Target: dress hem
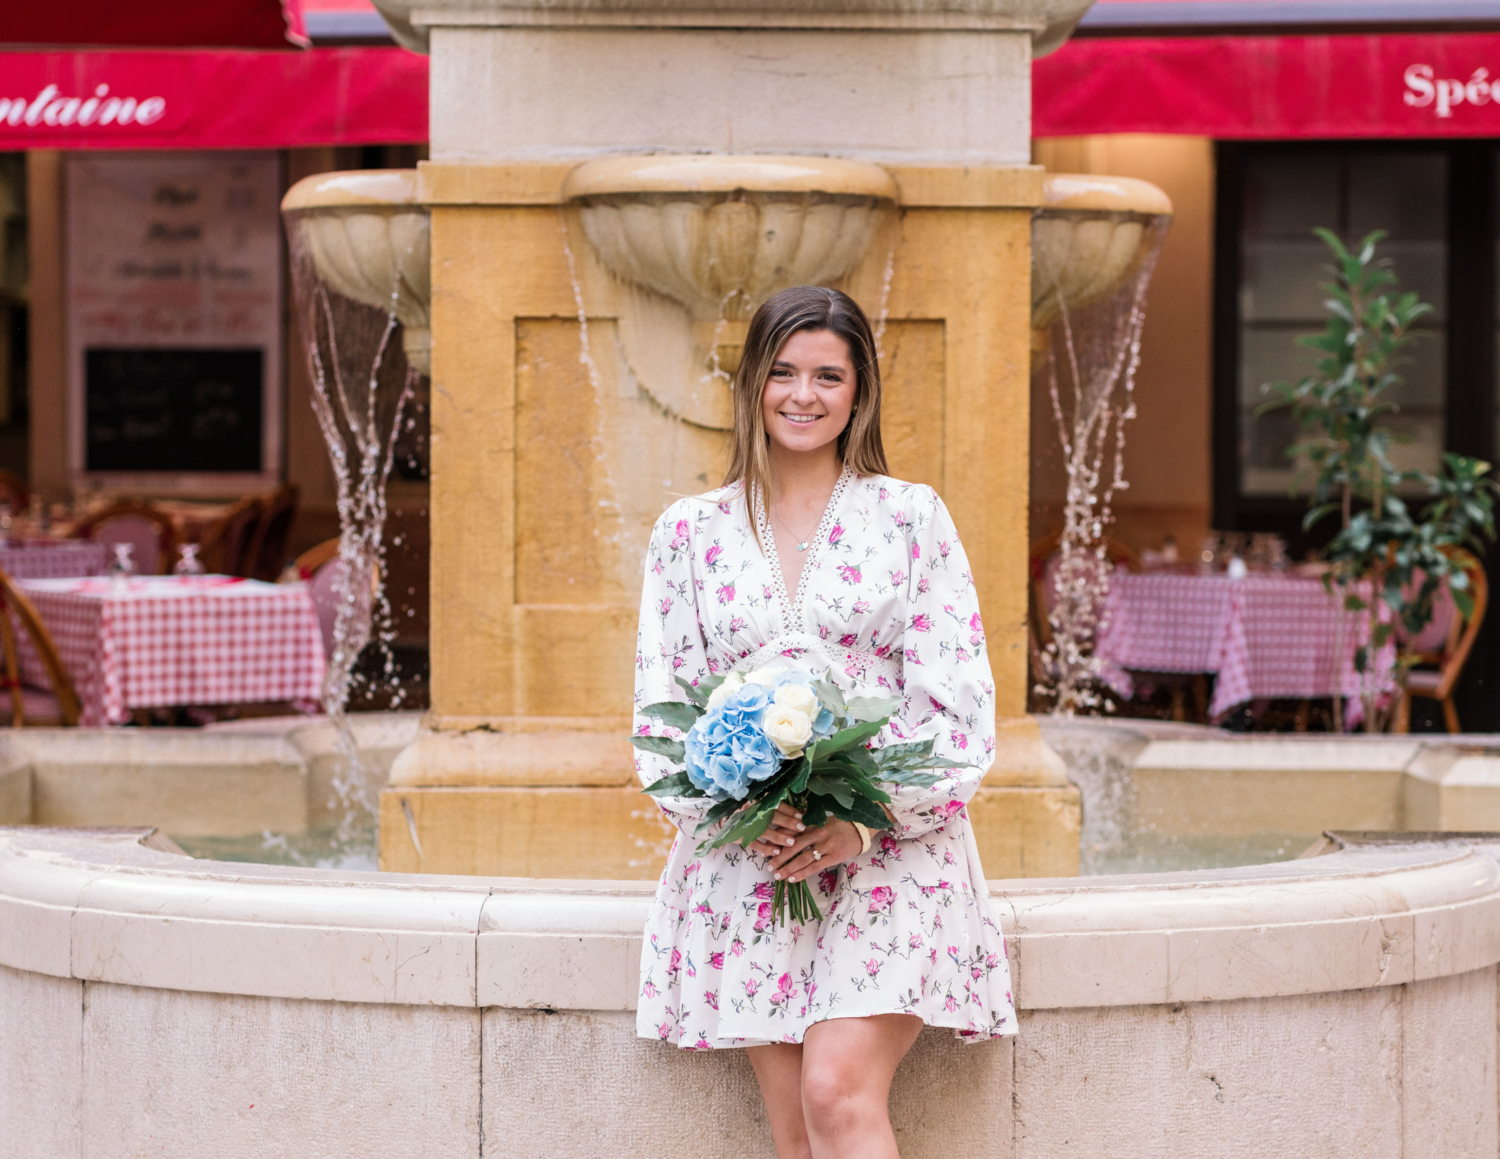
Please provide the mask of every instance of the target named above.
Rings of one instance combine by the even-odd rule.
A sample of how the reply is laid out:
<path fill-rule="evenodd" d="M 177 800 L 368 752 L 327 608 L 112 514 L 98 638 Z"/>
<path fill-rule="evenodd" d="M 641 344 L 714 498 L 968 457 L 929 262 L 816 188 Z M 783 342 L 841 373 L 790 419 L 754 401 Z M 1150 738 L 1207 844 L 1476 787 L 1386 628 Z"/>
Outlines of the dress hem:
<path fill-rule="evenodd" d="M 810 1020 L 800 1028 L 795 1037 L 763 1038 L 736 1037 L 709 1039 L 705 1036 L 687 1043 L 688 1035 L 680 1035 L 677 1040 L 662 1036 L 654 1027 L 646 1028 L 637 1025 L 637 1038 L 664 1043 L 686 1051 L 702 1050 L 745 1049 L 758 1046 L 781 1044 L 801 1044 L 808 1028 L 820 1022 L 842 1019 L 871 1017 L 889 1014 L 902 1014 L 921 1018 L 924 1028 L 947 1029 L 952 1031 L 955 1039 L 968 1045 L 973 1045 L 1017 1036 L 1019 1030 L 1012 1018 L 1007 1029 L 992 1031 L 970 1030 L 967 1024 L 960 1025 L 953 1021 L 935 1021 L 909 1010 L 897 1009 L 862 1009 Z"/>

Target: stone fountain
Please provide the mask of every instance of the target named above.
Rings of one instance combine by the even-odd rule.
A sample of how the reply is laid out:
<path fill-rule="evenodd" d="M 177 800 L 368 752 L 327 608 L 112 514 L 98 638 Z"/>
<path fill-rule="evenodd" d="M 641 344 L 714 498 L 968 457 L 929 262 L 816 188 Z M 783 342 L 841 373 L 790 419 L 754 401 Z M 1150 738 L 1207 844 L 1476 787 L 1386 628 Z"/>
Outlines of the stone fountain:
<path fill-rule="evenodd" d="M 773 290 L 808 280 L 842 286 L 878 317 L 888 387 L 884 430 L 894 473 L 938 487 L 955 515 L 979 579 L 1002 720 L 1000 753 L 972 809 L 986 866 L 1009 875 L 1075 871 L 1079 799 L 1025 711 L 1030 231 L 1044 176 L 1029 160 L 1029 60 L 1060 42 L 1087 4 L 1004 0 L 845 2 L 468 3 L 418 7 L 381 1 L 408 46 L 432 53 L 432 150 L 416 181 L 432 227 L 432 711 L 423 735 L 396 763 L 381 800 L 382 868 L 535 876 L 654 877 L 669 835 L 636 785 L 626 736 L 641 558 L 650 524 L 674 496 L 716 486 L 724 466 L 731 372 L 750 311 Z"/>

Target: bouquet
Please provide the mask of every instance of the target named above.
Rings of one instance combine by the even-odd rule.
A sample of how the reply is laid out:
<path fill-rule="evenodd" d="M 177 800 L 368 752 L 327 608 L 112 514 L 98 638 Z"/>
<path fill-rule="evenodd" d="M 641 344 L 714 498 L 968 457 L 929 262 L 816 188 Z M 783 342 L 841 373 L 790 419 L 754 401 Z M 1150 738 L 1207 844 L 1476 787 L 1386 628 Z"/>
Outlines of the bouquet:
<path fill-rule="evenodd" d="M 641 710 L 684 734 L 682 739 L 637 734 L 630 739 L 638 749 L 663 756 L 684 769 L 658 779 L 644 791 L 655 797 L 709 798 L 716 802 L 696 830 L 700 834 L 724 821 L 721 831 L 697 846 L 700 853 L 731 843 L 750 844 L 762 836 L 780 802 L 789 802 L 809 827 L 819 826 L 831 817 L 859 823 L 872 830 L 894 825 L 882 806 L 892 799 L 880 786 L 931 786 L 944 776 L 924 770 L 964 767 L 962 763 L 933 756 L 934 740 L 871 748 L 870 743 L 901 705 L 899 696 L 845 695 L 825 673 L 819 678 L 796 668 L 782 667 L 707 677 L 696 685 L 674 676 L 690 702 L 659 702 Z M 777 881 L 773 897 L 773 919 L 783 926 L 789 911 L 794 921 L 822 920 L 808 883 Z"/>

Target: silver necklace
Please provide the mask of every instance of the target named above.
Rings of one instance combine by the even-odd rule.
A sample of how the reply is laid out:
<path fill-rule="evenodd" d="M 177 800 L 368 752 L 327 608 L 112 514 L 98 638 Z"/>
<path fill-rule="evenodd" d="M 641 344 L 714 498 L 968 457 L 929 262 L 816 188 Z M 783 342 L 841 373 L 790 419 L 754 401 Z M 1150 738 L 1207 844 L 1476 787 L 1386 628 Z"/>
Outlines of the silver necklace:
<path fill-rule="evenodd" d="M 780 516 L 773 513 L 773 517 L 792 537 L 795 542 L 796 550 L 800 553 L 806 551 L 810 545 L 810 539 L 802 540 L 796 534 L 785 522 Z"/>

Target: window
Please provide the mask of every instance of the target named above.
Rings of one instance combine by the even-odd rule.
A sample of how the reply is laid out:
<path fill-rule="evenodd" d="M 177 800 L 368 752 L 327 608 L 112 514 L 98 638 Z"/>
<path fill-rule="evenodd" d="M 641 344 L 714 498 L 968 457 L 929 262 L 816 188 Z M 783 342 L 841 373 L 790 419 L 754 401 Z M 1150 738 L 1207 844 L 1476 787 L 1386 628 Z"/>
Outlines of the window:
<path fill-rule="evenodd" d="M 1290 540 L 1295 556 L 1329 538 L 1337 524 L 1327 519 L 1309 534 L 1300 527 L 1307 500 L 1291 493 L 1298 471 L 1284 454 L 1298 433 L 1286 411 L 1256 417 L 1264 382 L 1301 378 L 1313 354 L 1294 345 L 1296 336 L 1322 329 L 1325 316 L 1319 284 L 1329 280 L 1327 249 L 1309 231 L 1323 224 L 1351 242 L 1378 228 L 1389 233 L 1378 252 L 1390 259 L 1403 289 L 1414 290 L 1436 310 L 1419 324 L 1427 335 L 1407 348 L 1403 385 L 1392 394 L 1400 409 L 1390 422 L 1406 439 L 1392 453 L 1398 467 L 1434 469 L 1445 449 L 1496 461 L 1500 386 L 1500 284 L 1500 143 L 1482 140 L 1220 143 L 1217 148 L 1217 218 L 1215 234 L 1213 499 L 1215 526 L 1228 530 L 1278 532 Z M 1468 728 L 1500 729 L 1500 700 L 1487 691 L 1500 683 L 1500 618 L 1492 614 L 1481 632 L 1459 687 L 1459 714 Z M 1492 586 L 1500 579 L 1499 545 L 1486 558 Z"/>

